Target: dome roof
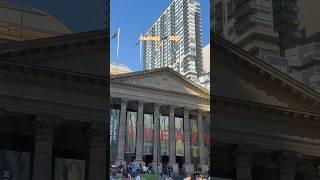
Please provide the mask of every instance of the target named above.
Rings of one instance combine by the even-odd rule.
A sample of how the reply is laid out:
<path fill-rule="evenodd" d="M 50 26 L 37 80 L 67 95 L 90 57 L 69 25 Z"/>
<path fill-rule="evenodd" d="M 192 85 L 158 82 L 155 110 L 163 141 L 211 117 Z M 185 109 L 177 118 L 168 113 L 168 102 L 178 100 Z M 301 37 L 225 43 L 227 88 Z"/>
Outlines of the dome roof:
<path fill-rule="evenodd" d="M 4 39 L 16 41 L 20 41 L 20 37 L 21 11 L 24 14 L 23 19 L 23 29 L 22 40 L 27 40 L 32 39 L 43 38 L 52 36 L 56 36 L 71 33 L 71 31 L 67 28 L 60 22 L 45 12 L 39 10 L 28 6 L 21 6 L 23 5 L 1 0 L 0 1 L 0 39 Z"/>
<path fill-rule="evenodd" d="M 133 71 L 126 66 L 122 64 L 120 64 L 110 63 L 110 74 L 114 74 L 114 75 L 118 74 L 129 73 Z"/>

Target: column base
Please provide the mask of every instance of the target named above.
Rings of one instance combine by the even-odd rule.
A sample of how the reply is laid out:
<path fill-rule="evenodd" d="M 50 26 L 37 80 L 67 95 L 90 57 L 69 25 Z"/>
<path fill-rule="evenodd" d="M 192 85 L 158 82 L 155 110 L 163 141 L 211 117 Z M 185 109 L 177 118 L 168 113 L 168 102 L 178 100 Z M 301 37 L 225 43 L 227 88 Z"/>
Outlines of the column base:
<path fill-rule="evenodd" d="M 158 162 L 158 166 L 156 162 L 152 162 L 152 168 L 155 173 L 163 172 L 162 171 L 162 163 L 160 162 Z"/>
<path fill-rule="evenodd" d="M 201 167 L 201 172 L 203 173 L 207 173 L 208 171 L 208 165 L 206 164 L 199 164 L 199 167 Z"/>
<path fill-rule="evenodd" d="M 179 172 L 179 165 L 176 163 L 170 163 L 168 164 L 172 166 L 173 172 L 174 174 L 178 174 Z"/>
<path fill-rule="evenodd" d="M 194 171 L 194 165 L 191 163 L 185 163 L 183 166 L 186 171 L 186 173 L 193 173 Z"/>

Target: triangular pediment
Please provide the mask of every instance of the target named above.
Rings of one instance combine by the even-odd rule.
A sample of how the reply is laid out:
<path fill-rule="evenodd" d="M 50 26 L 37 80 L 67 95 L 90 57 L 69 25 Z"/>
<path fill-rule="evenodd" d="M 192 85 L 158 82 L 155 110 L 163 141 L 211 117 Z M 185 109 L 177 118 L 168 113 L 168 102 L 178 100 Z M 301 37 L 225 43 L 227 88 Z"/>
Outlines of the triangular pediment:
<path fill-rule="evenodd" d="M 177 93 L 189 94 L 191 95 L 208 98 L 209 94 L 207 90 L 187 79 L 178 73 L 169 68 L 162 68 L 153 70 L 137 72 L 118 75 L 111 77 L 112 82 L 128 84 L 130 85 L 143 87 L 156 89 L 165 91 L 169 91 Z"/>
<path fill-rule="evenodd" d="M 316 112 L 320 112 L 320 94 L 301 83 L 297 81 L 273 67 L 265 63 L 260 59 L 241 49 L 232 43 L 213 33 L 214 44 L 213 42 L 214 47 L 213 56 L 214 64 L 212 72 L 214 76 L 213 87 L 213 92 L 215 96 L 253 102 L 275 106 L 302 110 Z"/>

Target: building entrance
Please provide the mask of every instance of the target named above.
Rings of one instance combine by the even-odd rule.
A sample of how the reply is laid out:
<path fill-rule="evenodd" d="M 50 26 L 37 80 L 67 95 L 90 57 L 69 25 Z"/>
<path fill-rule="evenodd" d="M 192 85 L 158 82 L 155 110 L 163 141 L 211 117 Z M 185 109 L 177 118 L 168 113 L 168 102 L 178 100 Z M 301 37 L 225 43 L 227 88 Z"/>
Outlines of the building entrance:
<path fill-rule="evenodd" d="M 149 163 L 152 163 L 153 157 L 152 155 L 146 155 L 143 157 L 143 161 L 144 161 L 148 167 Z"/>

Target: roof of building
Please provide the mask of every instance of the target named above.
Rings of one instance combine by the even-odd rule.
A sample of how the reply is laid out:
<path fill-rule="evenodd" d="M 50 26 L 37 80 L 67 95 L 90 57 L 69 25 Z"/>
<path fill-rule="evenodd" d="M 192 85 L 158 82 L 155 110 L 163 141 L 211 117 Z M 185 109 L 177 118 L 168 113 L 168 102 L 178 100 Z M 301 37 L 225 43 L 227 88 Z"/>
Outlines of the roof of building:
<path fill-rule="evenodd" d="M 277 84 L 289 94 L 293 95 L 297 98 L 300 98 L 307 102 L 309 102 L 312 107 L 313 102 L 318 105 L 320 104 L 320 93 L 319 93 L 300 82 L 294 79 L 288 75 L 282 72 L 263 61 L 257 57 L 242 49 L 231 42 L 225 39 L 216 33 L 212 32 L 213 44 L 215 50 L 219 49 L 224 49 L 230 53 L 236 55 L 233 59 L 234 63 L 239 63 L 244 65 L 248 67 L 253 71 L 257 72 L 261 76 L 263 76 Z M 215 87 L 215 84 L 212 85 Z"/>
<path fill-rule="evenodd" d="M 116 74 L 114 75 L 119 74 L 128 73 L 132 72 L 132 70 L 126 66 L 122 64 L 110 63 L 110 74 Z"/>
<path fill-rule="evenodd" d="M 60 22 L 56 19 L 45 12 L 32 7 L 31 6 L 15 3 L 3 0 L 0 0 L 0 30 L 1 28 L 0 34 L 0 38 L 4 39 L 15 40 L 15 41 L 32 39 L 60 35 L 71 33 L 71 32 L 64 24 Z M 23 31 L 26 32 L 22 34 L 22 37 L 20 37 L 21 23 L 21 15 L 23 15 Z"/>

